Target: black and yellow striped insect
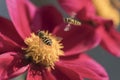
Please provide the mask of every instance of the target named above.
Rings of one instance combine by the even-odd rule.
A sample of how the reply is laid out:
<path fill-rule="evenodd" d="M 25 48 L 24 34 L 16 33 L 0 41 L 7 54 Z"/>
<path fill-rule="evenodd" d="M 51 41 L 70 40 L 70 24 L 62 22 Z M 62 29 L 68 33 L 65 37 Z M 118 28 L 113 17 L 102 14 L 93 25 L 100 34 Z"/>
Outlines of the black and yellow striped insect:
<path fill-rule="evenodd" d="M 76 25 L 81 25 L 81 22 L 71 17 L 67 17 L 69 18 L 64 18 L 64 22 L 69 24 Z"/>
<path fill-rule="evenodd" d="M 68 24 L 66 26 L 64 30 L 65 31 L 69 31 L 71 27 L 71 25 L 76 25 L 77 26 L 81 25 L 81 22 L 80 21 L 75 19 L 71 17 L 66 17 L 68 18 L 63 18 L 64 22 Z"/>
<path fill-rule="evenodd" d="M 39 38 L 41 38 L 43 42 L 47 45 L 51 46 L 52 44 L 52 40 L 46 36 L 44 34 L 42 31 L 39 31 L 38 34 Z"/>

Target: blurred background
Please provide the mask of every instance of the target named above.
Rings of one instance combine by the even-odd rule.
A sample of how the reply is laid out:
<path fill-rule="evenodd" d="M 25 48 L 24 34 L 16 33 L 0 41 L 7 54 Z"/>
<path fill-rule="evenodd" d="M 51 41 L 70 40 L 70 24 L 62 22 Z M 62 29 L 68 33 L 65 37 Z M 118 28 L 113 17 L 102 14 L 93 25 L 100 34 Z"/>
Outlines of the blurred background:
<path fill-rule="evenodd" d="M 100 47 L 99 46 L 95 48 L 89 51 L 88 50 L 88 55 L 90 55 L 92 57 L 104 67 L 108 73 L 110 78 L 110 80 L 120 80 L 120 58 L 117 58 L 111 55 L 104 50 Z M 117 29 L 120 30 L 120 25 L 117 23 L 120 22 L 120 0 L 112 0 L 110 4 L 109 0 L 93 0 L 94 5 L 95 3 L 96 9 L 97 11 L 98 9 L 98 14 L 104 17 L 109 19 L 109 18 L 114 20 L 116 25 L 119 26 Z M 102 2 L 101 4 L 98 4 L 96 5 L 96 1 L 98 1 L 97 3 L 101 3 L 99 1 L 104 1 L 104 2 L 106 1 L 110 7 L 110 5 L 114 6 L 114 10 L 112 6 L 111 8 L 111 16 L 107 15 L 108 16 L 102 15 L 106 13 L 100 13 L 104 11 L 104 12 L 107 10 L 104 10 L 104 7 L 100 7 L 100 9 L 99 6 L 101 6 Z M 0 0 L 0 16 L 6 17 L 6 18 L 10 19 L 8 14 L 5 2 L 5 0 Z M 42 5 L 51 4 L 56 6 L 63 14 L 63 15 L 67 15 L 66 14 L 61 8 L 58 3 L 54 0 L 41 0 L 41 1 L 39 0 L 41 4 Z M 22 75 L 14 79 L 11 80 L 25 80 L 20 78 L 23 77 L 25 77 L 23 76 L 26 74 Z M 38 0 L 32 0 L 35 4 L 39 5 L 37 1 Z M 105 8 L 107 9 L 106 6 Z M 117 9 L 117 13 L 116 11 Z M 116 14 L 113 14 L 114 13 Z"/>

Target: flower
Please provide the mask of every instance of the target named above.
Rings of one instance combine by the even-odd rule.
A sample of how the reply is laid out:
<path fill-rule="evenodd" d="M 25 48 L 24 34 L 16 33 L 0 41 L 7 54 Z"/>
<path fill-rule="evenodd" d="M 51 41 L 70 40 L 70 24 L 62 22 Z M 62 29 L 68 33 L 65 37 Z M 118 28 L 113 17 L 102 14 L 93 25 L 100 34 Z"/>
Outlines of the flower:
<path fill-rule="evenodd" d="M 118 26 L 120 21 L 119 20 L 119 12 L 112 4 L 112 2 L 116 2 L 116 0 L 92 0 L 94 7 L 95 5 L 96 11 L 98 14 L 100 16 L 106 19 L 110 19 L 113 20 L 113 21 L 117 28 L 117 26 Z M 105 4 L 107 6 L 101 6 Z M 119 2 L 118 0 L 117 2 Z M 109 14 L 110 13 L 112 14 Z"/>
<path fill-rule="evenodd" d="M 84 32 L 83 27 L 86 27 L 86 32 L 92 33 L 95 32 L 94 34 L 98 34 L 97 38 L 98 36 L 100 39 L 100 46 L 101 46 L 106 50 L 115 56 L 120 57 L 120 33 L 116 31 L 116 28 L 115 30 L 114 25 L 112 21 L 111 20 L 107 20 L 102 18 L 98 16 L 97 17 L 96 11 L 92 3 L 92 0 L 73 0 L 75 1 L 71 0 L 58 0 L 58 1 L 64 10 L 71 16 L 73 16 L 72 12 L 73 13 L 74 13 L 77 15 L 74 17 L 81 21 L 81 23 L 82 25 L 78 27 L 85 33 L 79 32 L 79 34 L 86 35 L 88 34 Z M 72 28 L 76 28 L 74 25 Z M 72 4 L 76 4 L 77 5 L 72 5 Z M 89 40 L 88 38 L 87 40 Z M 84 39 L 83 40 L 84 42 Z"/>
<path fill-rule="evenodd" d="M 120 7 L 120 1 L 118 0 L 113 0 L 115 1 L 111 0 L 113 4 L 113 6 L 117 8 L 119 11 Z"/>
<path fill-rule="evenodd" d="M 83 78 L 87 78 L 97 80 L 108 80 L 108 76 L 106 72 L 100 65 L 87 55 L 83 53 L 78 52 L 78 48 L 74 46 L 78 45 L 77 46 L 79 45 L 77 40 L 80 40 L 77 35 L 78 32 L 74 34 L 75 33 L 66 33 L 62 31 L 63 32 L 59 34 L 63 34 L 62 36 L 63 40 L 66 39 L 65 41 L 60 42 L 60 39 L 56 37 L 58 35 L 58 31 L 60 31 L 64 28 L 56 27 L 58 28 L 54 27 L 59 23 L 59 14 L 54 7 L 48 7 L 48 6 L 41 8 L 38 10 L 33 4 L 28 1 L 30 0 L 6 0 L 8 9 L 12 22 L 2 17 L 0 17 L 0 65 L 0 79 L 3 80 L 7 80 L 15 77 L 27 71 L 27 75 L 26 80 L 78 80 L 82 80 Z M 68 42 L 74 41 L 74 40 L 77 42 L 72 42 L 72 45 Z M 40 16 L 36 15 L 36 10 L 38 15 Z M 64 45 L 64 49 L 62 51 L 62 49 Z M 62 47 L 62 43 L 64 42 L 63 46 Z M 73 46 L 71 48 L 68 46 Z M 69 35 L 73 35 L 72 37 Z M 71 40 L 66 40 L 69 39 Z"/>

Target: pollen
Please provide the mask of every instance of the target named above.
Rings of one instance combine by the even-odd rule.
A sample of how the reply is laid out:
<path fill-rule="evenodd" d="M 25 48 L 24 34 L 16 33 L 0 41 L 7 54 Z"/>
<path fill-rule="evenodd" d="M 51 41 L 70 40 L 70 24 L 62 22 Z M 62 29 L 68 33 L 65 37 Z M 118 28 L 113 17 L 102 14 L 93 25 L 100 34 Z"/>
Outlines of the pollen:
<path fill-rule="evenodd" d="M 41 36 L 34 34 L 36 33 L 32 33 L 30 37 L 26 38 L 25 41 L 24 41 L 27 46 L 28 47 L 22 49 L 24 50 L 26 54 L 25 53 L 25 58 L 31 58 L 32 62 L 33 62 L 42 66 L 54 68 L 55 62 L 59 61 L 59 56 L 62 56 L 63 54 L 62 47 L 63 49 L 62 43 L 59 43 L 62 41 L 56 38 L 58 37 L 52 35 L 51 33 L 48 33 L 48 31 L 41 31 L 44 36 L 40 37 Z M 51 45 L 47 45 L 46 42 L 47 41 L 49 40 L 51 41 Z"/>

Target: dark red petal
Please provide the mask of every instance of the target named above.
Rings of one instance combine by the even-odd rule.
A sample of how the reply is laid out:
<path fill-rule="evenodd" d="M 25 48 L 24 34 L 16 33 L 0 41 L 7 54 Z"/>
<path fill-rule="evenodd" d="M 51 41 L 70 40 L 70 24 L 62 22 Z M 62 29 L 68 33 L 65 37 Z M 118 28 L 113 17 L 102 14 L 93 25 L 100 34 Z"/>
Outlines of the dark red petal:
<path fill-rule="evenodd" d="M 19 45 L 7 37 L 0 33 L 0 54 L 4 53 L 3 52 L 16 51 L 20 49 L 20 45 Z"/>
<path fill-rule="evenodd" d="M 118 32 L 117 31 L 114 27 L 112 23 L 113 22 L 108 22 L 110 21 L 104 23 L 108 26 L 103 25 L 102 24 L 100 28 L 98 28 L 98 31 L 100 35 L 102 38 L 101 46 L 104 48 L 106 49 L 104 50 L 106 50 L 112 54 L 117 57 L 120 57 L 120 33 Z"/>
<path fill-rule="evenodd" d="M 95 9 L 93 5 L 91 0 L 58 0 L 58 1 L 62 7 L 68 14 L 72 15 L 72 12 L 76 12 L 75 13 L 82 9 L 82 8 L 86 9 L 89 14 L 92 15 L 96 13 L 95 10 Z M 73 5 L 74 4 L 76 5 Z"/>
<path fill-rule="evenodd" d="M 70 31 L 65 32 L 64 30 L 65 26 L 65 25 L 55 27 L 54 31 L 53 33 L 59 37 L 61 37 L 63 40 L 62 41 L 64 48 L 63 50 L 65 51 L 65 55 L 70 55 L 81 52 L 88 50 L 95 47 L 100 42 L 100 38 L 97 34 L 92 26 L 85 24 L 80 25 L 82 26 L 71 26 L 71 27 Z"/>
<path fill-rule="evenodd" d="M 2 80 L 6 80 L 7 78 L 7 80 L 14 77 L 19 76 L 17 75 L 21 74 L 26 71 L 26 70 L 28 66 L 25 67 L 19 66 L 19 68 L 14 66 L 17 64 L 14 64 L 14 61 L 19 61 L 17 60 L 18 58 L 15 60 L 15 56 L 18 54 L 14 52 L 6 52 L 8 53 L 1 54 L 0 57 L 0 79 Z"/>
<path fill-rule="evenodd" d="M 54 70 L 52 70 L 52 74 L 56 77 L 56 80 L 69 80 L 71 79 L 64 74 L 58 69 L 57 68 L 56 66 Z"/>
<path fill-rule="evenodd" d="M 14 26 L 11 21 L 2 17 L 0 17 L 0 32 L 11 39 L 17 43 L 21 45 L 24 45 L 23 40 L 19 35 L 14 27 Z"/>
<path fill-rule="evenodd" d="M 80 75 L 75 72 L 75 71 L 68 69 L 62 66 L 62 64 L 60 64 L 60 66 L 59 65 L 57 66 L 58 67 L 59 72 L 61 72 L 63 75 L 61 78 L 64 78 L 65 76 L 68 77 L 68 79 L 63 79 L 63 80 L 82 80 Z M 58 73 L 59 75 L 62 75 Z M 61 67 L 62 66 L 62 67 Z M 69 66 L 68 66 L 69 67 Z"/>
<path fill-rule="evenodd" d="M 59 80 L 55 78 L 55 76 L 50 72 L 53 70 L 47 69 L 46 69 L 42 67 L 39 65 L 32 64 L 30 67 L 30 69 L 28 71 L 26 80 Z"/>
<path fill-rule="evenodd" d="M 28 16 L 29 14 L 28 13 L 30 12 L 27 12 L 26 5 L 27 7 L 26 0 L 6 0 L 8 10 L 11 18 L 14 24 L 17 31 L 24 40 L 27 36 L 29 36 L 31 32 L 30 30 L 30 26 L 29 21 L 30 20 Z"/>
<path fill-rule="evenodd" d="M 39 68 L 38 71 L 34 70 L 34 69 L 29 69 L 28 73 L 27 73 L 27 79 L 26 80 L 58 80 L 58 79 L 55 79 L 55 77 L 52 75 L 51 72 L 45 69 L 43 69 L 43 70 L 39 71 Z M 40 68 L 40 67 L 39 67 Z"/>
<path fill-rule="evenodd" d="M 40 72 L 38 68 L 38 72 L 36 69 L 35 71 L 36 67 L 34 67 L 34 70 L 31 66 L 28 70 L 26 80 L 43 80 L 42 77 L 41 72 Z"/>
<path fill-rule="evenodd" d="M 32 22 L 34 22 L 32 24 L 32 28 L 34 31 L 43 30 L 49 30 L 47 31 L 52 32 L 55 26 L 61 23 L 62 19 L 62 16 L 56 8 L 52 6 L 42 6 L 44 7 L 40 7 L 36 13 L 34 18 Z"/>
<path fill-rule="evenodd" d="M 79 56 L 77 56 L 73 58 L 69 56 L 67 57 L 63 57 L 65 58 L 61 59 L 61 61 L 57 63 L 56 64 L 60 71 L 68 76 L 72 77 L 71 76 L 75 77 L 76 79 L 76 80 L 80 80 L 78 79 L 77 78 L 79 78 L 79 76 L 81 76 L 85 78 L 87 78 L 93 80 L 108 80 L 108 76 L 106 72 L 101 65 L 96 62 L 88 56 L 87 55 L 83 53 L 84 54 L 82 54 Z"/>
<path fill-rule="evenodd" d="M 42 72 L 43 76 L 42 74 L 43 78 L 42 80 L 59 80 L 55 78 L 55 77 L 51 72 L 51 70 L 47 69 L 43 70 Z"/>

